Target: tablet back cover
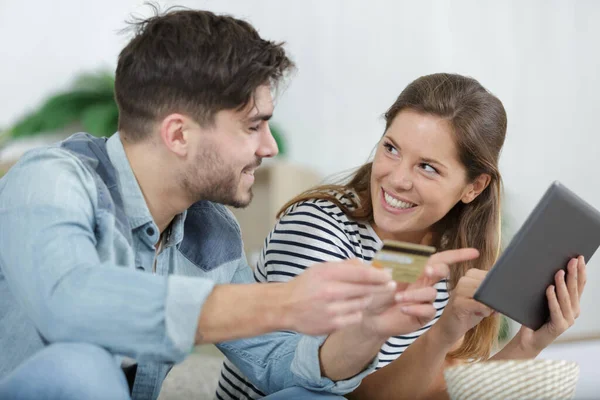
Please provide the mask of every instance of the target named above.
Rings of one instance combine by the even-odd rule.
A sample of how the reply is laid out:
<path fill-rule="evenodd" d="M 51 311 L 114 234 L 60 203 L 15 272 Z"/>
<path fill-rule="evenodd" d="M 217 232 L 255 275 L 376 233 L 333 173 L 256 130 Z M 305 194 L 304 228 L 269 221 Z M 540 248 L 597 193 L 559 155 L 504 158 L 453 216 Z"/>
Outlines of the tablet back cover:
<path fill-rule="evenodd" d="M 539 329 L 549 318 L 548 304 L 545 292 L 547 287 L 554 283 L 554 274 L 561 269 L 566 270 L 567 263 L 572 258 L 583 255 L 587 263 L 600 245 L 600 212 L 587 203 L 558 182 L 554 182 L 550 187 L 487 275 L 475 294 L 474 298 L 514 320 L 534 330 Z"/>

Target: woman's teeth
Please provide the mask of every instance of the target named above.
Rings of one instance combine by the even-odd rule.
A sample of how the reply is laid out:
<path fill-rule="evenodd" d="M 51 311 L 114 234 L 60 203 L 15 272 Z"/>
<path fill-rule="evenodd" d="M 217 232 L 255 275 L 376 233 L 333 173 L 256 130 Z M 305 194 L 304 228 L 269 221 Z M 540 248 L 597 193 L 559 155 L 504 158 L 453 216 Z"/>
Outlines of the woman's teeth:
<path fill-rule="evenodd" d="M 396 199 L 385 192 L 384 193 L 384 197 L 387 204 L 394 208 L 402 209 L 406 209 L 411 208 L 415 206 L 415 204 L 409 203 L 402 201 Z"/>

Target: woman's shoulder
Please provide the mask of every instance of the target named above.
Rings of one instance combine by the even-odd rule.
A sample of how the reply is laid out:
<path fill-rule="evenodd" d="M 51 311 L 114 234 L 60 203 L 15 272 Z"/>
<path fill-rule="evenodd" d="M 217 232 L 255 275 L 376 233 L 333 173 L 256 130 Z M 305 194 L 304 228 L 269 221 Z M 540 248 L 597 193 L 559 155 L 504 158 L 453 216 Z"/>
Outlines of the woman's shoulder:
<path fill-rule="evenodd" d="M 351 193 L 334 193 L 330 196 L 317 197 L 300 201 L 290 206 L 282 215 L 275 228 L 275 232 L 292 229 L 306 233 L 318 235 L 322 237 L 336 238 L 344 242 L 346 246 L 354 252 L 361 252 L 367 249 L 377 249 L 380 245 L 379 241 L 368 222 L 354 219 L 351 214 L 358 204 L 357 198 Z"/>
<path fill-rule="evenodd" d="M 330 191 L 326 193 L 326 196 L 317 196 L 314 198 L 303 200 L 293 204 L 285 210 L 281 217 L 283 219 L 290 216 L 299 215 L 329 220 L 346 225 L 351 224 L 358 224 L 358 222 L 353 220 L 350 214 L 352 210 L 356 209 L 358 200 L 357 196 L 352 192 L 343 193 Z"/>

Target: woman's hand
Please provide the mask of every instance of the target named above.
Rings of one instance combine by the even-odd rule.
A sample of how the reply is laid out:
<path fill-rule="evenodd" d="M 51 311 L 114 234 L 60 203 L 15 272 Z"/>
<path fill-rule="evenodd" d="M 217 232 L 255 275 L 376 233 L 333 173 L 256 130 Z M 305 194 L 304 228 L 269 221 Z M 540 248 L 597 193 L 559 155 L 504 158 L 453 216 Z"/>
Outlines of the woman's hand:
<path fill-rule="evenodd" d="M 493 310 L 473 298 L 476 291 L 487 274 L 487 271 L 473 268 L 469 270 L 460 280 L 450 295 L 450 299 L 439 320 L 431 329 L 438 334 L 438 339 L 448 346 L 452 346 L 462 338 L 466 332 L 478 324 L 484 318 L 492 314 Z"/>
<path fill-rule="evenodd" d="M 587 278 L 586 273 L 586 265 L 583 255 L 577 258 L 571 259 L 567 266 L 567 274 L 562 270 L 556 273 L 555 278 L 555 285 L 550 285 L 546 291 L 550 313 L 550 321 L 535 332 L 529 328 L 522 326 L 515 338 L 522 350 L 535 356 L 550 344 L 563 333 L 574 324 L 575 320 L 580 314 L 580 299 L 586 283 Z"/>

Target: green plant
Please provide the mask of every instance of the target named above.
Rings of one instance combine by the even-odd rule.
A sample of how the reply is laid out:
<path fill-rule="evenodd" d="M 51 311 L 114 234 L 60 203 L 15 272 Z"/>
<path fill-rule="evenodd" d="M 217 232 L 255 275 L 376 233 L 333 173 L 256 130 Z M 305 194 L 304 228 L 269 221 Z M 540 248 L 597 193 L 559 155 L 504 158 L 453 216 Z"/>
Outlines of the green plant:
<path fill-rule="evenodd" d="M 58 131 L 78 122 L 88 133 L 99 136 L 107 136 L 112 134 L 117 130 L 118 116 L 118 110 L 114 97 L 114 78 L 110 73 L 104 72 L 81 74 L 75 81 L 71 89 L 54 95 L 45 101 L 39 109 L 27 115 L 18 121 L 13 127 L 8 130 L 8 137 L 17 138 Z"/>
<path fill-rule="evenodd" d="M 278 125 L 274 123 L 269 124 L 271 132 L 278 146 L 280 156 L 286 154 L 287 149 L 287 145 L 281 132 L 280 129 L 279 125 Z"/>
<path fill-rule="evenodd" d="M 507 341 L 509 337 L 511 332 L 510 329 L 510 325 L 507 317 L 501 314 L 500 319 L 500 327 L 498 336 L 498 340 L 501 344 L 502 343 Z"/>

